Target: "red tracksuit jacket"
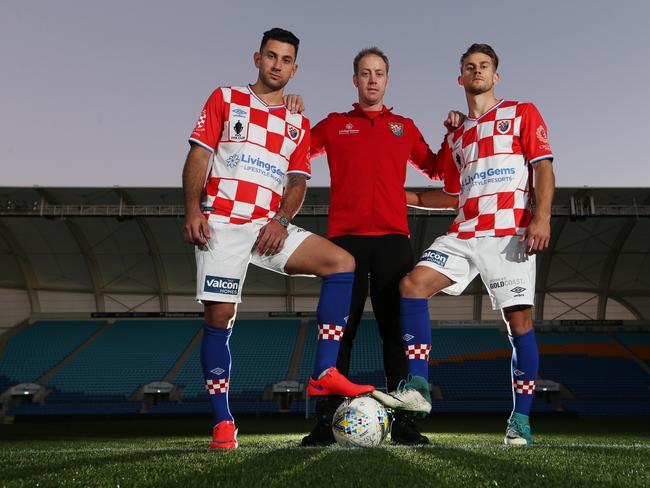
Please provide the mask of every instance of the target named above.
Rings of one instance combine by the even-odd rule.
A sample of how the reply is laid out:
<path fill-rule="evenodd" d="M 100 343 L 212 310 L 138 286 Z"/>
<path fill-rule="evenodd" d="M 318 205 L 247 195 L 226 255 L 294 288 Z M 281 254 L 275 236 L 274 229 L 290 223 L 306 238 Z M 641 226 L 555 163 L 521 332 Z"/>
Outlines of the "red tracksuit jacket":
<path fill-rule="evenodd" d="M 438 168 L 436 155 L 432 152 L 412 120 L 393 113 L 391 108 L 384 107 L 379 115 L 371 118 L 355 103 L 354 109 L 346 113 L 333 113 L 313 127 L 311 133 L 311 158 L 327 153 L 331 179 L 331 184 L 328 234 L 330 238 L 342 235 L 375 235 L 396 234 L 409 235 L 405 191 L 406 163 L 410 162 L 417 168 L 432 179 L 441 179 L 442 168 Z"/>

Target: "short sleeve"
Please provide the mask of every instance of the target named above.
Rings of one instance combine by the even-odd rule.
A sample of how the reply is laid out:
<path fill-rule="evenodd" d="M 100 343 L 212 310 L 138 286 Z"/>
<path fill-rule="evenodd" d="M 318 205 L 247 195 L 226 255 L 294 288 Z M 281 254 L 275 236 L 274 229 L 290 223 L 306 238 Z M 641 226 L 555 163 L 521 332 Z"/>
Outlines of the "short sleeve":
<path fill-rule="evenodd" d="M 214 152 L 220 139 L 223 127 L 224 100 L 223 93 L 221 88 L 217 88 L 210 96 L 206 102 L 188 142 L 197 144 L 212 152 Z"/>
<path fill-rule="evenodd" d="M 529 103 L 519 105 L 523 108 L 521 109 L 520 135 L 522 151 L 527 161 L 532 164 L 544 159 L 553 159 L 553 155 L 548 139 L 547 127 L 541 115 L 533 103 Z"/>
<path fill-rule="evenodd" d="M 311 177 L 310 150 L 311 138 L 310 128 L 308 119 L 303 117 L 302 130 L 303 134 L 299 142 L 289 159 L 289 164 L 287 174 L 302 174 L 309 180 Z"/>
<path fill-rule="evenodd" d="M 443 170 L 444 188 L 443 187 L 444 192 L 450 195 L 459 195 L 461 190 L 460 185 L 460 173 L 458 168 L 453 159 L 453 155 L 449 143 L 448 138 L 452 137 L 451 134 L 445 138 L 438 154 L 438 161 Z"/>

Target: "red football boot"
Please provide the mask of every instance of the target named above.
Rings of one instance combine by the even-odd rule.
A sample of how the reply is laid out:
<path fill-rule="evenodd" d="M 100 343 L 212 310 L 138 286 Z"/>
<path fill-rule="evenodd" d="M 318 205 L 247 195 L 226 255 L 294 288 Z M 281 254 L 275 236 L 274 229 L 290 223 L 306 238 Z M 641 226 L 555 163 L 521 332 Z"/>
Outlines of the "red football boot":
<path fill-rule="evenodd" d="M 331 367 L 324 372 L 318 380 L 310 378 L 308 386 L 308 396 L 344 396 L 353 397 L 372 392 L 376 389 L 371 385 L 358 385 L 351 382 L 334 367 Z"/>
<path fill-rule="evenodd" d="M 239 446 L 236 438 L 237 434 L 237 430 L 233 421 L 229 420 L 224 420 L 215 426 L 213 432 L 213 438 L 209 447 L 212 449 L 235 449 Z"/>

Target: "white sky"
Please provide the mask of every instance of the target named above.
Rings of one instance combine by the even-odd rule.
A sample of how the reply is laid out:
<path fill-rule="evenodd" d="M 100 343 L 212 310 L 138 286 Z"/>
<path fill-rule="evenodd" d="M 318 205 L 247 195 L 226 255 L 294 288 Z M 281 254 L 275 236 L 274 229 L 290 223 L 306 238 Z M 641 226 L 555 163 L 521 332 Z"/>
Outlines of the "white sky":
<path fill-rule="evenodd" d="M 257 78 L 251 59 L 265 29 L 278 26 L 290 29 L 301 39 L 298 75 L 286 88 L 303 95 L 313 124 L 332 111 L 347 111 L 357 95 L 351 81 L 353 56 L 362 48 L 377 44 L 390 56 L 391 68 L 386 103 L 403 115 L 412 117 L 435 151 L 443 136 L 442 120 L 449 108 L 465 109 L 464 93 L 456 84 L 459 56 L 472 42 L 488 42 L 500 55 L 502 80 L 496 94 L 501 97 L 535 102 L 548 124 L 550 142 L 555 153 L 558 186 L 648 186 L 650 160 L 642 142 L 650 136 L 647 89 L 650 73 L 648 58 L 650 1 L 464 1 L 352 1 L 304 2 L 279 0 L 215 1 L 187 1 L 3 0 L 0 4 L 0 186 L 180 186 L 180 175 L 187 148 L 187 138 L 206 98 L 216 85 L 244 84 Z M 314 161 L 313 187 L 329 185 L 325 158 Z M 407 183 L 426 186 L 429 181 L 412 171 Z"/>

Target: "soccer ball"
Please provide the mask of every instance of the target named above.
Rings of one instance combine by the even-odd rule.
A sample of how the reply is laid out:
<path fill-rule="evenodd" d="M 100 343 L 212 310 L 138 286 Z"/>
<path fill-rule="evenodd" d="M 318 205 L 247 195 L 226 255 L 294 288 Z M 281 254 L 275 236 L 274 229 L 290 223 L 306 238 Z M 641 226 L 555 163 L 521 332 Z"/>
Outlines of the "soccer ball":
<path fill-rule="evenodd" d="M 332 429 L 334 437 L 339 445 L 346 447 L 371 447 L 380 445 L 387 436 L 390 430 L 390 424 L 388 415 L 383 405 L 370 397 L 358 397 L 350 399 L 345 399 L 337 409 L 333 416 Z"/>

